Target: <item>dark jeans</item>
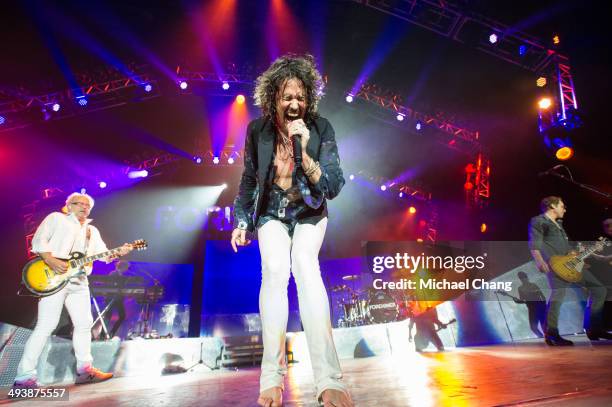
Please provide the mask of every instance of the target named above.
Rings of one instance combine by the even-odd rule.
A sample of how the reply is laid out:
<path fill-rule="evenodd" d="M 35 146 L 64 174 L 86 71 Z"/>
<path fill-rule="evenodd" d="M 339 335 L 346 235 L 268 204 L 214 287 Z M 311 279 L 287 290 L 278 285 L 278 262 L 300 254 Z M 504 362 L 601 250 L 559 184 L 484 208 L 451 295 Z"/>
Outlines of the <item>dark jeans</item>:
<path fill-rule="evenodd" d="M 553 272 L 548 272 L 548 279 L 552 293 L 549 299 L 547 314 L 547 328 L 548 332 L 554 333 L 558 332 L 558 322 L 561 306 L 567 290 L 571 288 L 580 287 L 586 288 L 589 294 L 590 300 L 590 315 L 587 307 L 585 314 L 585 328 L 595 331 L 599 331 L 603 328 L 602 321 L 602 312 L 604 303 L 606 298 L 607 290 L 589 270 L 583 270 L 583 276 L 582 280 L 576 283 L 569 283 L 561 279 Z"/>

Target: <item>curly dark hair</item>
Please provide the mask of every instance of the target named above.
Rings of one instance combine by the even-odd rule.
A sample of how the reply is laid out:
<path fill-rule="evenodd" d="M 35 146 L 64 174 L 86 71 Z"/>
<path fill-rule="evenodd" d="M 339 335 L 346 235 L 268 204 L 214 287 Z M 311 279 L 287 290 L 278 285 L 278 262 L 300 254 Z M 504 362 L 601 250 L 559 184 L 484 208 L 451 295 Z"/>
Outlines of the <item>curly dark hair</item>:
<path fill-rule="evenodd" d="M 276 59 L 268 69 L 257 78 L 254 93 L 255 105 L 261 107 L 264 115 L 273 119 L 276 115 L 276 99 L 278 92 L 287 80 L 294 78 L 300 80 L 303 85 L 306 92 L 306 105 L 305 120 L 309 121 L 317 117 L 317 112 L 318 104 L 323 94 L 324 83 L 320 74 L 315 65 L 314 57 L 308 54 L 304 55 L 286 54 Z"/>

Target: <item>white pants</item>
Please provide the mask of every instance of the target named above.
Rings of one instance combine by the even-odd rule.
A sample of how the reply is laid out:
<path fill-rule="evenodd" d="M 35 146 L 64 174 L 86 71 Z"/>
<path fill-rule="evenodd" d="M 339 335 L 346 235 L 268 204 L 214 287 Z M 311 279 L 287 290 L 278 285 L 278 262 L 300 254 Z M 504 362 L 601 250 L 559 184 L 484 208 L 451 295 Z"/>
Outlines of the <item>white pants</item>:
<path fill-rule="evenodd" d="M 344 390 L 345 386 L 339 380 L 342 376 L 332 334 L 328 297 L 321 277 L 318 259 L 318 254 L 322 244 L 327 224 L 327 217 L 315 224 L 296 224 L 292 240 L 288 233 L 288 228 L 280 221 L 272 220 L 265 223 L 258 231 L 259 246 L 262 260 L 262 282 L 259 300 L 264 350 L 261 370 L 260 391 L 276 386 L 284 388 L 283 378 L 286 373 L 285 350 L 285 340 L 288 317 L 288 305 L 287 288 L 291 270 L 297 287 L 300 314 L 308 344 L 318 398 L 324 389 L 335 389 Z"/>
<path fill-rule="evenodd" d="M 25 380 L 37 376 L 36 371 L 39 358 L 51 334 L 57 326 L 61 315 L 62 309 L 65 303 L 74 327 L 73 336 L 73 345 L 77 363 L 77 370 L 81 371 L 91 365 L 93 359 L 91 353 L 91 329 L 93 322 L 91 311 L 89 286 L 85 284 L 73 283 L 68 283 L 63 289 L 54 294 L 40 299 L 38 305 L 38 319 L 35 329 L 25 345 L 24 354 L 19 365 L 16 380 Z"/>

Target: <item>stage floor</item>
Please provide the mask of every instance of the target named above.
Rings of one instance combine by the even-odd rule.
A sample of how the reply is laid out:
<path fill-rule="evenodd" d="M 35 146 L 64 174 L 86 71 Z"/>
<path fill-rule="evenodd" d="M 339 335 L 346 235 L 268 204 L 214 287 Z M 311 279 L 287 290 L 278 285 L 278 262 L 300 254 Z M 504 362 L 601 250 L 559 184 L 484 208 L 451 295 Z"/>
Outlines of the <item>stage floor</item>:
<path fill-rule="evenodd" d="M 582 336 L 573 348 L 549 348 L 540 343 L 526 343 L 518 345 L 500 345 L 485 347 L 459 348 L 440 353 L 405 353 L 341 361 L 346 380 L 356 405 L 364 407 L 535 405 L 576 406 L 612 406 L 612 382 L 608 374 L 612 361 L 612 341 L 592 344 Z M 123 377 L 93 385 L 69 387 L 70 402 L 56 402 L 52 405 L 92 406 L 204 406 L 245 407 L 256 406 L 255 400 L 258 393 L 259 368 L 209 371 L 201 365 L 186 373 L 171 376 Z M 285 406 L 317 406 L 308 360 L 290 366 L 286 383 Z M 41 405 L 39 401 L 20 401 L 18 406 Z"/>

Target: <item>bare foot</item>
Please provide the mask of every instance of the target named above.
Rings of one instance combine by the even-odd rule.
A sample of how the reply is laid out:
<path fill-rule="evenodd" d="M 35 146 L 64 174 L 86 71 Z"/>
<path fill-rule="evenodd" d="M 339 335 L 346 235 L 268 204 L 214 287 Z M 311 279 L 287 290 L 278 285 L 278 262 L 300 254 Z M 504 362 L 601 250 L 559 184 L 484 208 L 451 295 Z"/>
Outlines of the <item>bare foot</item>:
<path fill-rule="evenodd" d="M 258 405 L 265 407 L 282 407 L 282 389 L 279 387 L 272 387 L 261 392 L 257 401 Z"/>
<path fill-rule="evenodd" d="M 340 390 L 334 389 L 327 389 L 322 392 L 321 397 L 324 407 L 354 407 L 352 400 L 348 392 Z"/>

